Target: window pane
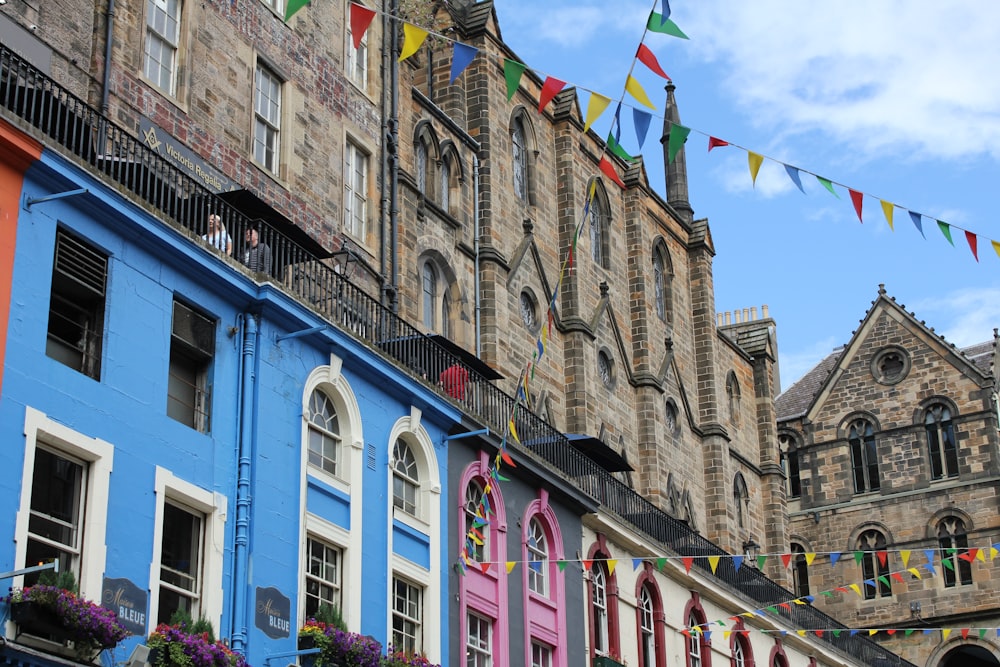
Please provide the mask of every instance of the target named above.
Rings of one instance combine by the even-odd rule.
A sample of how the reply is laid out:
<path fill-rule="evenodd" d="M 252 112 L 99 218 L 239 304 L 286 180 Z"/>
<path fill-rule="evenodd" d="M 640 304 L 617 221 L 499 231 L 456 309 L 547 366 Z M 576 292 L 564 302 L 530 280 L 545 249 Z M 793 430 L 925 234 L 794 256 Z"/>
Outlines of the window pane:
<path fill-rule="evenodd" d="M 157 622 L 168 622 L 172 614 L 180 608 L 188 612 L 197 619 L 197 605 L 200 597 L 203 518 L 170 503 L 164 505 L 160 565 L 160 596 Z"/>
<path fill-rule="evenodd" d="M 32 481 L 28 533 L 25 563 L 30 565 L 57 560 L 61 571 L 72 571 L 79 578 L 80 531 L 83 520 L 85 469 L 83 465 L 41 448 L 36 448 Z M 25 577 L 25 585 L 30 585 L 37 582 L 38 574 Z"/>
<path fill-rule="evenodd" d="M 341 609 L 341 575 L 340 571 L 341 553 L 339 549 L 314 539 L 310 538 L 307 543 L 306 604 L 306 617 L 314 617 L 321 604 L 325 604 Z"/>

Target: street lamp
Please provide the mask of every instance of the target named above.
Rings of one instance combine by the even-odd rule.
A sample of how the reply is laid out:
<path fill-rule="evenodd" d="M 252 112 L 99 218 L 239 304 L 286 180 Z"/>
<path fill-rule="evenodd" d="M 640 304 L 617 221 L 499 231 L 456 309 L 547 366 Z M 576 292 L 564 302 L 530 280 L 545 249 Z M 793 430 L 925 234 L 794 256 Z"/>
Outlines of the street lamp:
<path fill-rule="evenodd" d="M 743 543 L 742 548 L 744 552 L 746 561 L 754 567 L 757 567 L 757 560 L 759 553 L 760 545 L 755 542 L 752 537 L 750 538 Z"/>

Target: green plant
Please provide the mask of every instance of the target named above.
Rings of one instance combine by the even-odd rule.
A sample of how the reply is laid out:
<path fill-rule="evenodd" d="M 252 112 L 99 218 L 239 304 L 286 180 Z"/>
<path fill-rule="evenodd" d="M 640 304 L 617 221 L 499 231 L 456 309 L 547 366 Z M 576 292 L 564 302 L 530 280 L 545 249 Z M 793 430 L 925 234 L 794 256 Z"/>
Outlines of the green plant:
<path fill-rule="evenodd" d="M 66 638 L 74 641 L 74 648 L 78 656 L 85 657 L 89 660 L 93 658 L 93 652 L 114 647 L 128 636 L 128 632 L 118 619 L 115 612 L 78 596 L 72 591 L 48 585 L 39 584 L 25 589 L 11 589 L 10 595 L 2 600 L 12 605 L 12 618 L 14 615 L 14 605 L 32 604 L 50 613 L 64 632 Z"/>
<path fill-rule="evenodd" d="M 332 626 L 344 631 L 347 631 L 347 625 L 343 618 L 340 610 L 338 606 L 327 603 L 321 603 L 313 616 L 313 619 L 328 626 Z"/>
<path fill-rule="evenodd" d="M 183 609 L 176 609 L 170 618 L 168 625 L 182 628 L 190 634 L 199 635 L 206 635 L 210 642 L 215 642 L 214 629 L 210 621 L 203 616 L 199 616 L 198 620 L 193 620 L 189 612 Z"/>
<path fill-rule="evenodd" d="M 297 634 L 300 639 L 312 639 L 315 647 L 320 650 L 314 663 L 316 667 L 332 666 L 345 667 L 380 667 L 381 659 L 381 646 L 376 640 L 360 634 L 346 631 L 331 625 L 319 622 L 310 618 Z"/>
<path fill-rule="evenodd" d="M 57 588 L 76 594 L 78 593 L 78 588 L 74 573 L 66 570 L 56 573 L 51 570 L 46 570 L 39 574 L 37 583 L 41 585 L 51 586 Z"/>
<path fill-rule="evenodd" d="M 150 664 L 154 667 L 248 667 L 243 656 L 230 650 L 223 642 L 211 639 L 207 632 L 194 633 L 186 626 L 181 625 L 175 626 L 160 624 L 145 642 L 151 650 L 151 659 Z"/>

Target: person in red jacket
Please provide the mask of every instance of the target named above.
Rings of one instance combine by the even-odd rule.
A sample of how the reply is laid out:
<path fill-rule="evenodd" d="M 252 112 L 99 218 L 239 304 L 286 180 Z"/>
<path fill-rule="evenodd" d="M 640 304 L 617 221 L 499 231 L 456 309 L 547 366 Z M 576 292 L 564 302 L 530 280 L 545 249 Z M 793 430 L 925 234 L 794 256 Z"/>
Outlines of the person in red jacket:
<path fill-rule="evenodd" d="M 469 380 L 469 374 L 467 370 L 456 363 L 445 369 L 440 375 L 439 380 L 446 393 L 452 397 L 460 400 L 464 400 L 466 391 L 466 386 Z"/>

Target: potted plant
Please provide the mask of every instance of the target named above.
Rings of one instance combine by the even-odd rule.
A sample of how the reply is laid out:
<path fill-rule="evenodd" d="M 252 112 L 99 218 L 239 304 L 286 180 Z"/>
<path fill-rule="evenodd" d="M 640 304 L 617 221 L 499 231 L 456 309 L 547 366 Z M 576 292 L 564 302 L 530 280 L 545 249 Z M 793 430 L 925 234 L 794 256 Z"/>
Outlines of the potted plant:
<path fill-rule="evenodd" d="M 390 646 L 385 656 L 382 658 L 381 667 L 441 667 L 429 661 L 423 654 L 416 654 L 400 650 L 396 650 Z"/>
<path fill-rule="evenodd" d="M 74 592 L 75 584 L 69 589 L 47 584 L 37 584 L 23 589 L 13 588 L 4 600 L 9 604 L 11 620 L 18 624 L 20 631 L 61 641 L 71 641 L 76 655 L 89 659 L 102 650 L 114 647 L 128 636 L 128 632 L 118 619 L 115 613 L 79 596 Z"/>
<path fill-rule="evenodd" d="M 334 625 L 310 618 L 299 631 L 298 635 L 300 648 L 319 648 L 320 652 L 315 656 L 315 667 L 380 667 L 381 653 L 381 645 L 371 637 L 347 631 Z"/>
<path fill-rule="evenodd" d="M 180 622 L 174 625 L 160 624 L 148 638 L 146 643 L 151 651 L 147 660 L 152 667 L 248 667 L 244 656 L 231 650 L 225 643 L 215 640 L 209 623 L 203 619 L 193 623 Z"/>

